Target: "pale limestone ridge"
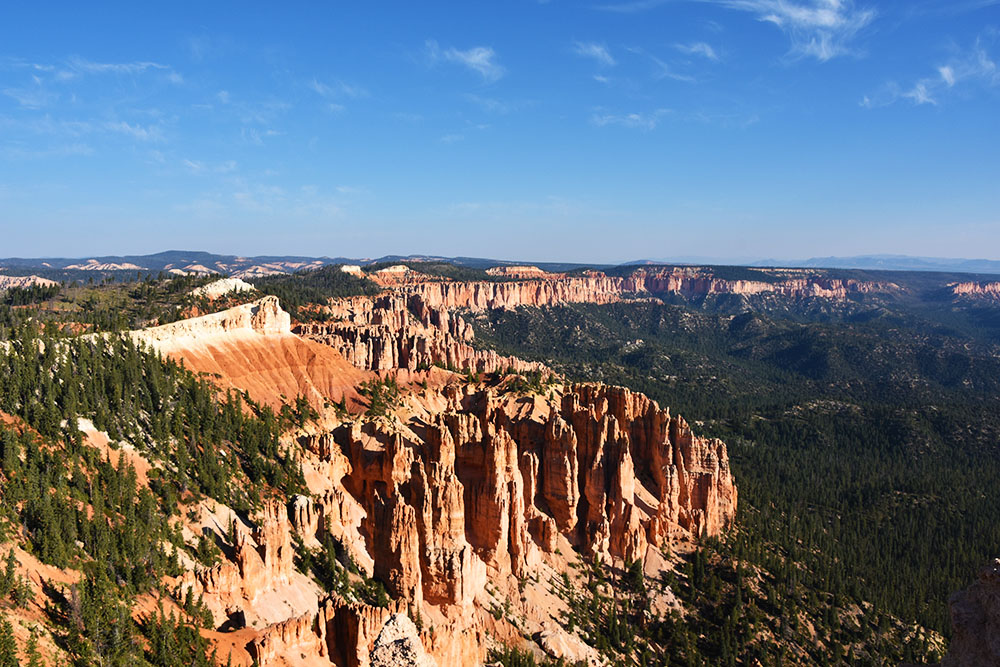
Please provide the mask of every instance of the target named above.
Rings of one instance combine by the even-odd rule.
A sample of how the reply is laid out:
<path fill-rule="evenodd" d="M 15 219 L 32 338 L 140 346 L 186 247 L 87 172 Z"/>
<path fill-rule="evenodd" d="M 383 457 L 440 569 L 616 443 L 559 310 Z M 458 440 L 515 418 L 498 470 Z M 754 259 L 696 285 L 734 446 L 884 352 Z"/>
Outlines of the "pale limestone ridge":
<path fill-rule="evenodd" d="M 234 307 L 227 310 L 130 333 L 134 341 L 146 344 L 165 355 L 179 347 L 196 347 L 199 343 L 208 344 L 220 338 L 226 338 L 291 335 L 290 315 L 281 309 L 277 297 L 266 296 L 254 302 Z"/>
<path fill-rule="evenodd" d="M 197 297 L 205 297 L 211 300 L 214 300 L 232 292 L 251 292 L 257 290 L 254 286 L 238 278 L 224 278 L 192 290 L 191 295 Z"/>
<path fill-rule="evenodd" d="M 34 286 L 53 286 L 58 284 L 57 282 L 34 275 L 24 276 L 10 276 L 0 275 L 0 292 L 12 288 L 24 288 Z"/>

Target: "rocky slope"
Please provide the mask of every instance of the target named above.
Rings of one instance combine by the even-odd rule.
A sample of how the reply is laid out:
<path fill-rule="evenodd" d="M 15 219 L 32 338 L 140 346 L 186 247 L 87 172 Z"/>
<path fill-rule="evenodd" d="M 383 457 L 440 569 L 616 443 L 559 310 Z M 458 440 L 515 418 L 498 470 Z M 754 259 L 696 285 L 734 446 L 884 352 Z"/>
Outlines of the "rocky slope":
<path fill-rule="evenodd" d="M 289 665 L 483 664 L 488 646 L 536 635 L 569 658 L 594 659 L 594 653 L 577 636 L 558 628 L 557 612 L 564 605 L 549 584 L 577 558 L 600 558 L 609 563 L 642 561 L 661 547 L 690 544 L 695 537 L 720 533 L 732 522 L 738 500 L 724 442 L 696 437 L 684 421 L 641 394 L 621 388 L 590 384 L 563 385 L 550 378 L 530 392 L 519 375 L 504 376 L 501 370 L 544 371 L 543 367 L 470 347 L 471 327 L 445 308 L 429 306 L 420 293 L 391 293 L 377 297 L 347 299 L 330 304 L 331 323 L 298 325 L 293 333 L 288 316 L 272 296 L 219 313 L 134 333 L 134 337 L 198 371 L 217 374 L 220 386 L 246 390 L 257 399 L 275 403 L 300 393 L 321 396 L 320 408 L 348 395 L 359 408 L 352 413 L 327 408 L 322 417 L 285 444 L 298 450 L 310 495 L 264 503 L 260 513 L 245 520 L 226 507 L 207 503 L 190 530 L 228 544 L 222 562 L 211 568 L 195 566 L 171 585 L 178 595 L 200 596 L 214 617 L 216 646 L 234 648 L 234 664 Z M 341 545 L 360 573 L 383 583 L 392 599 L 387 607 L 373 607 L 348 593 L 327 594 L 295 567 L 297 543 L 310 549 L 331 538 Z M 383 417 L 360 414 L 367 399 L 352 388 L 381 378 L 397 380 L 400 391 Z M 490 373 L 489 383 L 429 366 L 435 364 Z"/>
<path fill-rule="evenodd" d="M 331 346 L 358 368 L 374 371 L 385 371 L 399 369 L 415 370 L 437 365 L 456 369 L 490 373 L 505 370 L 519 372 L 540 371 L 544 368 L 539 364 L 499 355 L 491 350 L 476 350 L 469 343 L 473 337 L 472 327 L 461 318 L 450 313 L 444 308 L 428 306 L 420 295 L 389 294 L 374 298 L 360 297 L 335 301 L 327 309 L 334 322 L 299 324 L 294 331 L 301 337 Z"/>
<path fill-rule="evenodd" d="M 290 318 L 273 296 L 221 312 L 181 321 L 133 333 L 133 338 L 197 371 L 216 377 L 220 388 L 246 390 L 255 401 L 277 407 L 302 395 L 320 409 L 325 403 L 345 400 L 350 403 L 358 398 L 354 388 L 367 378 L 330 347 L 303 339 L 291 333 Z"/>

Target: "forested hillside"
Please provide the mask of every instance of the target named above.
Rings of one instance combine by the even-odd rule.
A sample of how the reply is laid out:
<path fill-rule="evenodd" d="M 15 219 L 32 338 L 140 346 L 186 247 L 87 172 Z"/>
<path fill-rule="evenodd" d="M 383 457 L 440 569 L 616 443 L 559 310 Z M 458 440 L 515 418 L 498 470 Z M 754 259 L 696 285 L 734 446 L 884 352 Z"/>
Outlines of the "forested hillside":
<path fill-rule="evenodd" d="M 730 314 L 733 304 L 708 301 L 667 305 L 650 302 L 597 306 L 583 304 L 540 310 L 493 311 L 474 320 L 480 344 L 550 363 L 569 376 L 626 385 L 645 392 L 678 412 L 699 417 L 699 429 L 728 441 L 741 494 L 737 541 L 743 566 L 767 571 L 781 586 L 765 595 L 780 608 L 823 609 L 832 595 L 836 608 L 868 601 L 875 619 L 883 613 L 947 634 L 949 630 L 946 601 L 996 552 L 1000 530 L 992 516 L 1000 498 L 1000 366 L 993 331 L 983 325 L 983 310 L 925 310 L 882 310 L 877 317 L 859 317 L 856 309 L 816 314 L 817 303 L 779 312 L 762 303 L 744 303 L 740 314 Z M 923 656 L 924 644 L 918 640 L 897 646 L 888 654 Z M 733 556 L 732 540 L 720 552 Z"/>
<path fill-rule="evenodd" d="M 247 513 L 271 494 L 293 493 L 304 488 L 297 462 L 278 451 L 278 434 L 292 413 L 277 415 L 233 393 L 220 400 L 213 384 L 123 339 L 102 336 L 69 338 L 42 334 L 35 323 L 18 318 L 0 352 L 0 538 L 20 543 L 42 563 L 83 573 L 82 580 L 70 586 L 51 585 L 46 591 L 47 625 L 56 629 L 55 638 L 79 665 L 208 665 L 207 644 L 196 630 L 204 615 L 197 600 L 173 599 L 186 613 L 178 616 L 156 612 L 132 618 L 137 596 L 170 601 L 172 593 L 163 589 L 161 576 L 180 574 L 179 555 L 208 565 L 219 558 L 215 542 L 202 539 L 195 549 L 184 543 L 176 517 L 203 497 L 211 497 Z M 86 419 L 111 436 L 113 448 L 133 447 L 156 466 L 145 472 L 149 484 L 139 484 L 136 469 L 120 453 L 115 467 L 107 454 L 85 442 L 78 419 Z M 23 605 L 22 586 L 8 568 L 0 606 Z M 10 638 L 7 625 L 0 634 Z"/>

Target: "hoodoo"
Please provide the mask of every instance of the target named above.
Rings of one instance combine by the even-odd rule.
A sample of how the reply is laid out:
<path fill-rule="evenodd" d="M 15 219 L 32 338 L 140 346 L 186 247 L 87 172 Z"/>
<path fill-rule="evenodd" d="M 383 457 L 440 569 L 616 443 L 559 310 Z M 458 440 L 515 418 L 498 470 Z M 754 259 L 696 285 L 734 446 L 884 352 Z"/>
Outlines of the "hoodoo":
<path fill-rule="evenodd" d="M 347 396 L 364 408 L 365 388 L 397 377 L 399 394 L 380 417 L 341 412 L 297 439 L 310 494 L 279 504 L 270 501 L 247 525 L 216 509 L 218 532 L 235 531 L 235 549 L 218 566 L 186 573 L 177 585 L 203 601 L 219 627 L 235 624 L 249 632 L 245 653 L 262 665 L 280 665 L 291 653 L 308 657 L 312 664 L 369 665 L 391 664 L 479 664 L 486 658 L 487 636 L 504 636 L 516 630 L 493 616 L 493 605 L 527 583 L 534 592 L 517 606 L 527 628 L 540 632 L 551 624 L 545 605 L 561 604 L 544 585 L 547 577 L 566 568 L 575 550 L 581 557 L 621 563 L 646 560 L 647 551 L 718 533 L 734 520 L 737 496 L 724 443 L 694 436 L 686 422 L 643 395 L 620 387 L 561 383 L 543 366 L 472 347 L 472 328 L 448 308 L 454 301 L 431 305 L 409 285 L 397 293 L 332 301 L 329 323 L 292 324 L 273 296 L 217 313 L 136 333 L 133 337 L 198 371 L 214 375 L 220 386 L 246 391 L 257 400 L 275 403 L 302 394 L 321 408 Z M 293 567 L 294 543 L 308 545 L 335 538 L 363 576 L 382 582 L 392 601 L 386 609 L 325 595 Z M 536 372 L 544 381 L 535 392 L 523 387 L 518 372 Z M 435 366 L 494 376 L 488 385 Z M 434 632 L 416 630 L 407 613 L 433 623 Z M 559 644 L 584 645 L 570 636 Z"/>

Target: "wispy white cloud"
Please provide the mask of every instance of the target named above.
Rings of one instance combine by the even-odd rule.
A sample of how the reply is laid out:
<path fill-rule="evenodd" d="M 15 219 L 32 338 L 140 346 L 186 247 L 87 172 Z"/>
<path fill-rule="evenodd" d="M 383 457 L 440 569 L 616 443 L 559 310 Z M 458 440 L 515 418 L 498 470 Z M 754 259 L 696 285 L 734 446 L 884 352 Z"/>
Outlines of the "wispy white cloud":
<path fill-rule="evenodd" d="M 250 144 L 258 146 L 264 145 L 264 139 L 282 135 L 282 133 L 276 130 L 270 129 L 260 129 L 252 127 L 244 127 L 241 131 L 241 135 L 244 141 Z"/>
<path fill-rule="evenodd" d="M 53 157 L 86 156 L 92 155 L 94 151 L 92 147 L 84 143 L 75 142 L 46 148 L 28 148 L 22 145 L 16 145 L 0 146 L 0 158 L 12 161 L 44 159 Z"/>
<path fill-rule="evenodd" d="M 202 194 L 190 202 L 176 205 L 175 210 L 202 218 L 225 218 L 250 214 L 269 216 L 280 216 L 284 220 L 291 218 L 307 219 L 313 222 L 340 217 L 343 212 L 340 200 L 330 192 L 309 184 L 285 187 L 268 183 L 250 181 L 238 176 L 225 177 L 225 186 L 214 191 Z"/>
<path fill-rule="evenodd" d="M 104 63 L 92 61 L 79 57 L 75 56 L 69 59 L 68 64 L 72 69 L 82 72 L 91 73 L 136 74 L 150 70 L 169 70 L 170 66 L 150 61 L 138 61 L 126 63 Z"/>
<path fill-rule="evenodd" d="M 486 97 L 471 93 L 467 93 L 462 96 L 465 100 L 479 107 L 489 113 L 504 115 L 518 111 L 528 107 L 532 106 L 533 102 L 529 100 L 509 101 L 494 98 L 490 97 Z"/>
<path fill-rule="evenodd" d="M 813 57 L 821 61 L 826 61 L 838 56 L 858 54 L 852 43 L 855 37 L 872 23 L 878 14 L 874 9 L 856 7 L 853 0 L 706 0 L 733 9 L 752 13 L 761 21 L 772 23 L 783 30 L 791 40 L 793 55 Z"/>
<path fill-rule="evenodd" d="M 443 61 L 461 65 L 477 73 L 487 82 L 494 82 L 503 77 L 506 71 L 497 61 L 497 55 L 491 47 L 483 46 L 478 46 L 465 50 L 461 50 L 451 47 L 443 50 L 435 40 L 426 40 L 425 47 L 428 59 L 433 63 Z"/>
<path fill-rule="evenodd" d="M 184 159 L 182 161 L 183 166 L 193 173 L 198 174 L 207 174 L 211 173 L 218 174 L 230 174 L 238 171 L 238 163 L 234 160 L 229 160 L 214 164 L 210 164 L 200 160 Z"/>
<path fill-rule="evenodd" d="M 686 82 L 692 82 L 696 79 L 689 75 L 678 72 L 670 64 L 658 57 L 638 47 L 629 47 L 627 50 L 632 53 L 638 55 L 648 58 L 654 65 L 653 78 L 658 79 L 670 78 L 674 80 Z"/>
<path fill-rule="evenodd" d="M 133 76 L 156 71 L 162 72 L 168 81 L 174 84 L 180 84 L 184 81 L 183 76 L 168 65 L 151 61 L 137 61 L 121 63 L 110 63 L 93 61 L 75 55 L 66 61 L 67 68 L 59 73 L 58 79 L 66 80 L 80 74 L 88 74 L 97 75 L 101 74 L 126 75 Z"/>
<path fill-rule="evenodd" d="M 654 76 L 658 79 L 668 78 L 679 81 L 688 82 L 694 82 L 695 78 L 689 75 L 679 73 L 674 70 L 672 66 L 654 55 L 648 55 L 656 67 Z"/>
<path fill-rule="evenodd" d="M 5 95 L 17 101 L 20 106 L 30 109 L 38 109 L 49 106 L 61 97 L 70 82 L 84 76 L 114 75 L 123 76 L 135 76 L 151 72 L 158 72 L 168 81 L 175 84 L 183 84 L 183 76 L 173 70 L 170 66 L 150 61 L 139 61 L 123 63 L 108 63 L 93 61 L 77 56 L 73 56 L 58 64 L 33 63 L 15 59 L 0 60 L 0 69 L 28 72 L 27 80 L 21 86 L 11 86 L 0 91 Z M 65 93 L 70 100 L 74 100 L 74 93 Z"/>
<path fill-rule="evenodd" d="M 651 112 L 638 112 L 619 114 L 606 112 L 599 109 L 592 115 L 591 122 L 595 125 L 601 127 L 612 125 L 648 131 L 655 129 L 662 118 L 670 113 L 670 110 L 661 108 Z"/>
<path fill-rule="evenodd" d="M 141 141 L 161 141 L 163 138 L 162 129 L 157 126 L 143 126 L 139 124 L 131 124 L 125 121 L 117 121 L 105 123 L 104 128 L 110 131 L 126 135 Z"/>
<path fill-rule="evenodd" d="M 444 143 L 449 144 L 457 143 L 465 140 L 465 136 L 463 134 L 453 133 L 448 133 L 450 134 L 443 135 L 440 140 Z"/>
<path fill-rule="evenodd" d="M 907 15 L 913 16 L 928 15 L 959 15 L 995 6 L 1000 4 L 1000 0 L 910 0 L 905 8 Z"/>
<path fill-rule="evenodd" d="M 710 60 L 717 61 L 719 58 L 712 46 L 704 42 L 696 42 L 688 44 L 677 43 L 673 47 L 682 53 L 689 55 L 696 55 L 701 56 Z"/>
<path fill-rule="evenodd" d="M 875 108 L 888 106 L 905 99 L 915 105 L 937 105 L 946 94 L 953 89 L 967 85 L 976 85 L 991 88 L 1000 86 L 1000 69 L 980 38 L 970 50 L 952 59 L 948 63 L 936 67 L 934 74 L 920 79 L 908 86 L 902 86 L 896 82 L 890 82 L 884 85 L 881 90 L 862 98 L 860 105 L 866 108 Z"/>
<path fill-rule="evenodd" d="M 859 54 L 853 42 L 860 32 L 870 26 L 877 16 L 875 9 L 856 7 L 854 0 L 687 0 L 693 2 L 706 2 L 739 11 L 751 13 L 760 21 L 772 23 L 783 31 L 791 41 L 791 53 L 798 57 L 812 57 L 823 62 L 839 56 Z M 668 0 L 639 0 L 631 2 L 601 5 L 597 9 L 624 13 L 632 13 L 650 10 L 665 4 Z"/>
<path fill-rule="evenodd" d="M 575 42 L 573 47 L 574 53 L 580 56 L 593 59 L 600 65 L 610 67 L 616 65 L 616 60 L 614 59 L 606 45 L 594 42 Z"/>
<path fill-rule="evenodd" d="M 322 97 L 331 98 L 350 98 L 354 99 L 368 97 L 369 93 L 366 89 L 360 86 L 346 83 L 342 81 L 338 81 L 331 83 L 324 83 L 314 78 L 309 84 L 310 88 Z"/>
<path fill-rule="evenodd" d="M 938 68 L 938 71 L 943 81 L 950 87 L 954 85 L 956 81 L 956 77 L 953 67 L 945 65 Z"/>
<path fill-rule="evenodd" d="M 58 98 L 57 94 L 46 89 L 40 85 L 36 84 L 35 86 L 28 88 L 7 88 L 2 91 L 4 95 L 13 99 L 21 106 L 28 109 L 38 109 L 47 106 Z"/>

